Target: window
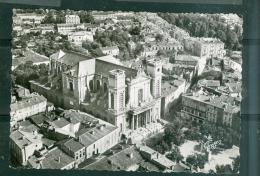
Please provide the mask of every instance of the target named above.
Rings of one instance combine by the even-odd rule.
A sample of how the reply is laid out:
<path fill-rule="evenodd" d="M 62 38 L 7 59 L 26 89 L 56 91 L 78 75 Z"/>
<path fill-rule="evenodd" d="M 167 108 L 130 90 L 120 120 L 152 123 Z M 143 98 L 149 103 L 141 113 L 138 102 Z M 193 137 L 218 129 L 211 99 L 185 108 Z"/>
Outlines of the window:
<path fill-rule="evenodd" d="M 107 85 L 108 84 L 104 83 L 104 92 L 108 91 L 107 90 Z"/>
<path fill-rule="evenodd" d="M 160 80 L 158 80 L 157 83 L 156 88 L 157 94 L 159 97 L 160 93 Z"/>
<path fill-rule="evenodd" d="M 69 83 L 70 90 L 73 91 L 73 82 L 71 80 Z"/>
<path fill-rule="evenodd" d="M 138 103 L 143 101 L 143 89 L 139 89 L 138 92 Z"/>
<path fill-rule="evenodd" d="M 90 90 L 93 91 L 94 91 L 94 84 L 92 79 L 89 83 Z"/>
<path fill-rule="evenodd" d="M 111 93 L 111 109 L 114 109 L 114 95 L 115 94 Z"/>
<path fill-rule="evenodd" d="M 124 108 L 124 92 L 121 92 L 120 95 L 119 100 L 120 106 L 120 110 L 123 110 Z"/>
<path fill-rule="evenodd" d="M 101 89 L 100 88 L 100 80 L 97 80 L 97 90 Z"/>

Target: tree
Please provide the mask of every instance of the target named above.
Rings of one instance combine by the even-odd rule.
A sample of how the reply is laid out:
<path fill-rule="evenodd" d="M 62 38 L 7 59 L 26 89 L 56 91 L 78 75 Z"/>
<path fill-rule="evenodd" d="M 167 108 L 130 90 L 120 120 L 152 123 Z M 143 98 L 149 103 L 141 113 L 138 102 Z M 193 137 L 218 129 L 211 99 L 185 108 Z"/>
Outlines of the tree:
<path fill-rule="evenodd" d="M 173 143 L 172 142 L 176 145 L 180 145 L 185 142 L 184 141 L 183 134 L 181 130 L 182 127 L 180 121 L 175 121 L 175 123 L 174 124 L 170 124 L 166 126 L 164 133 L 165 134 L 164 136 L 164 140 L 169 144 Z"/>
<path fill-rule="evenodd" d="M 79 15 L 81 23 L 94 23 L 94 21 L 95 21 L 93 16 L 90 12 L 82 11 L 78 13 L 80 14 Z"/>
<path fill-rule="evenodd" d="M 195 155 L 190 155 L 186 158 L 186 162 L 187 162 L 192 165 L 196 168 L 199 167 L 201 169 L 203 169 L 206 162 L 208 162 L 208 157 L 207 155 L 197 154 L 193 154 Z"/>
<path fill-rule="evenodd" d="M 161 34 L 156 34 L 155 39 L 157 42 L 161 42 L 163 39 L 163 35 Z"/>
<path fill-rule="evenodd" d="M 228 174 L 232 173 L 232 170 L 231 165 L 227 164 L 229 165 L 217 165 L 216 168 L 216 173 L 219 174 L 224 174 L 222 173 Z"/>
<path fill-rule="evenodd" d="M 157 56 L 167 56 L 167 52 L 164 50 L 159 49 L 157 53 Z"/>
<path fill-rule="evenodd" d="M 178 147 L 174 147 L 172 151 L 170 151 L 172 152 L 166 155 L 167 158 L 173 161 L 177 161 L 178 162 L 182 160 L 183 160 L 184 157 L 182 156 Z"/>
<path fill-rule="evenodd" d="M 237 156 L 232 163 L 233 169 L 233 173 L 238 173 L 239 172 L 240 164 L 240 156 Z"/>
<path fill-rule="evenodd" d="M 134 26 L 136 27 L 131 28 L 129 32 L 131 35 L 140 35 L 141 30 L 139 26 Z"/>
<path fill-rule="evenodd" d="M 137 44 L 133 52 L 134 55 L 136 56 L 142 54 L 140 53 L 144 51 L 144 49 L 143 45 L 139 44 L 141 43 L 137 43 Z"/>

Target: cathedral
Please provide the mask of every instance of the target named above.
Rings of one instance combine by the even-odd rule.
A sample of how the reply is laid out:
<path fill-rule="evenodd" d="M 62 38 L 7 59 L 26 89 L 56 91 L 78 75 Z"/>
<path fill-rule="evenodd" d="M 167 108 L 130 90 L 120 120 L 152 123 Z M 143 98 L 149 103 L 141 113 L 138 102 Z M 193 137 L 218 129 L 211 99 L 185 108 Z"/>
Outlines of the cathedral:
<path fill-rule="evenodd" d="M 135 69 L 124 66 L 119 60 L 110 55 L 94 58 L 90 58 L 84 55 L 70 51 L 66 52 L 60 50 L 56 53 L 50 56 L 49 75 L 49 83 L 58 85 L 58 89 L 62 92 L 63 98 L 63 104 L 66 109 L 78 109 L 92 114 L 99 118 L 117 126 L 120 130 L 121 135 L 130 130 L 135 130 L 140 127 L 145 127 L 148 123 L 156 122 L 160 119 L 161 109 L 161 91 L 162 65 L 159 59 L 153 58 L 149 58 L 143 61 L 139 68 Z"/>

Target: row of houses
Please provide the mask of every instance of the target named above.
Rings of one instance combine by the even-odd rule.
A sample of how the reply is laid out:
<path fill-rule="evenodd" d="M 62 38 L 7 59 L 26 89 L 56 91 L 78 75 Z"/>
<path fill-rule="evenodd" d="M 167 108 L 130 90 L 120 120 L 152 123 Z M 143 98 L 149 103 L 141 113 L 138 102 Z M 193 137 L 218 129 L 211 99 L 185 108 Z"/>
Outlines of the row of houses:
<path fill-rule="evenodd" d="M 101 154 L 117 144 L 119 141 L 119 132 L 118 128 L 89 114 L 73 110 L 66 110 L 59 116 L 42 113 L 32 116 L 27 119 L 27 126 L 23 127 L 19 126 L 19 128 L 11 133 L 10 138 L 11 139 L 10 144 L 12 153 L 17 160 L 22 165 L 27 165 L 34 168 L 49 169 L 66 169 L 77 168 L 80 163 L 91 157 Z M 32 126 L 34 127 L 33 130 L 29 130 Z M 41 130 L 44 134 L 39 134 Z M 51 147 L 47 143 L 52 143 Z M 47 131 L 47 133 L 43 132 Z"/>

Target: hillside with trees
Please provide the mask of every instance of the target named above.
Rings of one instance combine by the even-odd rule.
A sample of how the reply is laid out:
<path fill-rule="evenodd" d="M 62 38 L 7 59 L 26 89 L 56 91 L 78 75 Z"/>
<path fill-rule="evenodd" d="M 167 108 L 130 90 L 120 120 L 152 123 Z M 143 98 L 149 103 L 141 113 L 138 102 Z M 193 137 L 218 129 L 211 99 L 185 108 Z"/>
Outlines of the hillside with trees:
<path fill-rule="evenodd" d="M 163 13 L 158 13 L 159 16 L 171 24 L 176 25 L 176 26 L 186 30 L 188 33 L 189 31 L 190 36 L 197 37 L 209 37 L 218 38 L 225 43 L 225 47 L 228 49 L 233 50 L 241 50 L 242 46 L 242 30 L 241 26 L 237 25 L 235 25 L 232 29 L 231 26 L 226 24 L 227 23 L 222 22 L 219 15 L 211 14 L 204 15 L 198 14 L 185 14 Z"/>

